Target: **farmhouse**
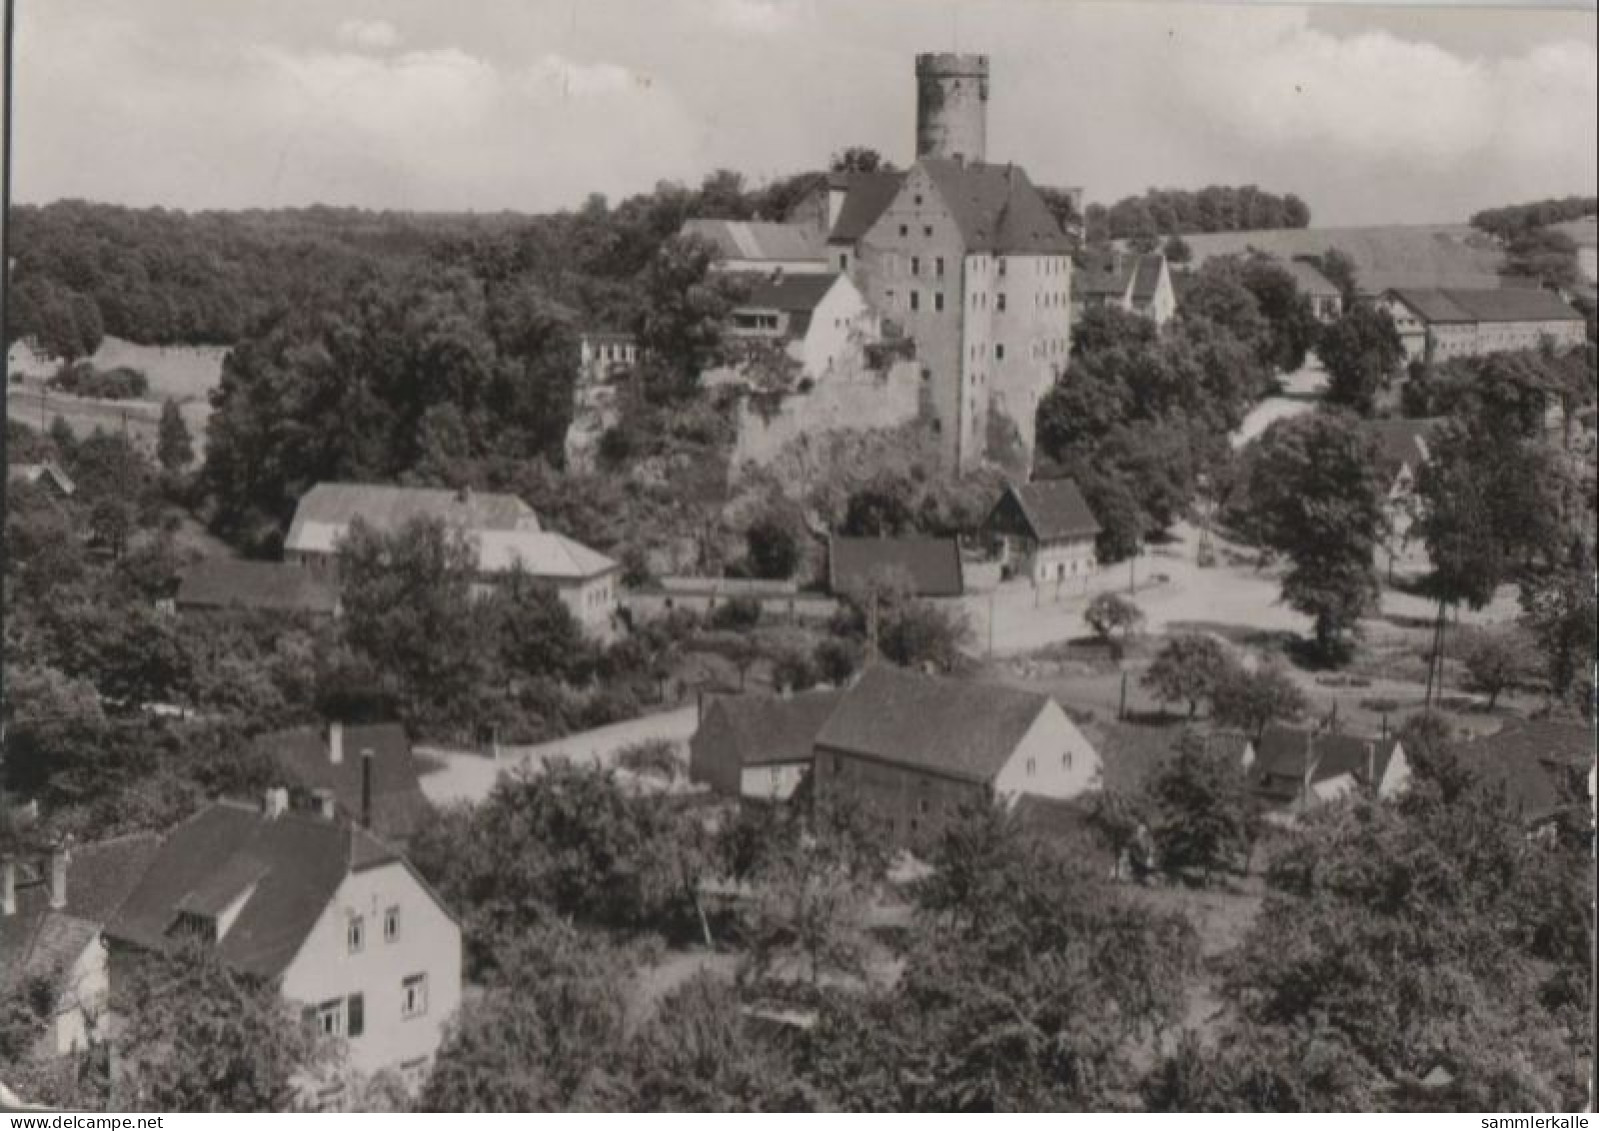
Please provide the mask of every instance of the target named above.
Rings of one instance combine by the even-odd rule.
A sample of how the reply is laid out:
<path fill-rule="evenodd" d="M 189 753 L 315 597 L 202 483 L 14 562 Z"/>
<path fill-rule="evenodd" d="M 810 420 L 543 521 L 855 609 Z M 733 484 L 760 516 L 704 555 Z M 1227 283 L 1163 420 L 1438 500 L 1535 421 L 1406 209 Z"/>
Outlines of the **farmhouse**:
<path fill-rule="evenodd" d="M 1080 581 L 1084 587 L 1097 568 L 1095 537 L 1101 528 L 1073 479 L 1036 480 L 1024 485 L 1008 483 L 986 520 L 985 531 L 1000 542 L 1002 567 L 1008 575 L 1027 578 L 1036 586 L 1053 585 L 1057 590 L 1068 581 Z"/>
<path fill-rule="evenodd" d="M 1244 768 L 1256 795 L 1280 816 L 1290 816 L 1338 798 L 1359 787 L 1374 789 L 1379 796 L 1388 797 L 1402 791 L 1411 776 L 1403 746 L 1396 737 L 1377 739 L 1268 726 L 1257 745 L 1244 751 Z"/>
<path fill-rule="evenodd" d="M 57 844 L 35 852 L 15 847 L 0 857 L 0 1000 L 21 1000 L 35 984 L 49 987 L 53 1001 L 41 1052 L 53 1055 L 70 1053 L 106 1036 L 108 973 L 101 931 L 138 882 L 159 846 L 159 837 L 144 832 L 85 845 Z"/>
<path fill-rule="evenodd" d="M 1586 339 L 1585 318 L 1553 292 L 1527 287 L 1506 287 L 1498 289 L 1401 288 L 1388 290 L 1378 303 L 1393 317 L 1408 358 L 1440 361 L 1495 352 L 1534 349 L 1547 342 L 1559 347 L 1581 346 Z"/>
<path fill-rule="evenodd" d="M 726 796 L 782 801 L 790 797 L 812 764 L 817 734 L 840 701 L 842 691 L 816 690 L 785 697 L 733 696 L 712 699 L 690 744 L 690 778 Z"/>
<path fill-rule="evenodd" d="M 813 785 L 818 806 L 842 797 L 860 802 L 882 822 L 893 841 L 908 846 L 924 843 L 967 807 L 995 802 L 1010 806 L 1023 795 L 1062 799 L 1078 796 L 1095 783 L 1100 771 L 1100 757 L 1057 702 L 1049 697 L 998 685 L 926 677 L 879 664 L 871 666 L 845 695 L 816 737 Z"/>
<path fill-rule="evenodd" d="M 210 947 L 237 974 L 278 984 L 284 997 L 302 1006 L 324 1035 L 344 1041 L 349 1067 L 363 1074 L 392 1069 L 413 1089 L 423 1079 L 461 994 L 461 939 L 457 921 L 404 857 L 363 829 L 320 813 L 291 811 L 286 789 L 271 789 L 260 807 L 219 801 L 168 832 L 144 875 L 107 926 L 113 1012 L 119 990 L 143 955 L 195 942 Z M 345 1101 L 342 1081 L 305 1081 L 307 1098 L 321 1108 L 335 1108 Z M 129 1065 L 126 1085 L 137 1095 L 137 1065 Z"/>

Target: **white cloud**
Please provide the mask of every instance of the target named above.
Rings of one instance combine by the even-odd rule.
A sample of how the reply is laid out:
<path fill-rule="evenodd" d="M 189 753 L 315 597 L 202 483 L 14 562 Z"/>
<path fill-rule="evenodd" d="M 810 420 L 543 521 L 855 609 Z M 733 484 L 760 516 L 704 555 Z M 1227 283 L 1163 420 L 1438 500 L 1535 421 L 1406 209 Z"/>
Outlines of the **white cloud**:
<path fill-rule="evenodd" d="M 710 16 L 715 23 L 738 32 L 759 35 L 772 35 L 790 28 L 794 22 L 796 0 L 709 0 L 708 7 Z"/>
<path fill-rule="evenodd" d="M 344 45 L 365 50 L 387 50 L 397 47 L 401 41 L 401 34 L 393 24 L 383 20 L 370 20 L 350 19 L 339 24 L 336 30 L 337 41 Z"/>

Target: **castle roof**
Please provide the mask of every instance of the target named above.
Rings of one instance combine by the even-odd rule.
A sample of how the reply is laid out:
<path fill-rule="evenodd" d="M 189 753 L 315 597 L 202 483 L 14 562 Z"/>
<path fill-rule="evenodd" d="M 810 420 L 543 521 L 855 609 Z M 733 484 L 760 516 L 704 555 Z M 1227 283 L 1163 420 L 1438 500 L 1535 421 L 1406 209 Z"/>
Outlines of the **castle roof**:
<path fill-rule="evenodd" d="M 771 222 L 752 222 L 715 219 L 689 219 L 684 226 L 683 233 L 703 239 L 712 244 L 724 259 L 769 261 L 825 260 L 825 249 L 818 240 L 815 228 L 809 225 Z"/>
<path fill-rule="evenodd" d="M 968 251 L 983 251 L 1001 254 L 1067 254 L 1071 249 L 1070 243 L 1024 170 L 1017 166 L 960 161 L 943 158 L 921 158 L 918 163 L 933 182 L 953 217 Z"/>

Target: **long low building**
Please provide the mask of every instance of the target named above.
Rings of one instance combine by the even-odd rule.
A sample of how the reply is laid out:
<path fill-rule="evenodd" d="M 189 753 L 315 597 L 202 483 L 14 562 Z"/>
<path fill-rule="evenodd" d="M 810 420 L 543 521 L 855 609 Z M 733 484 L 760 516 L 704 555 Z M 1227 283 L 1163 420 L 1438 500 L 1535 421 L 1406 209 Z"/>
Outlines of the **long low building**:
<path fill-rule="evenodd" d="M 1400 288 L 1387 290 L 1378 303 L 1393 317 L 1408 358 L 1441 361 L 1496 352 L 1535 349 L 1547 341 L 1560 348 L 1580 346 L 1586 341 L 1586 319 L 1554 293 L 1536 288 L 1508 287 L 1495 289 Z"/>

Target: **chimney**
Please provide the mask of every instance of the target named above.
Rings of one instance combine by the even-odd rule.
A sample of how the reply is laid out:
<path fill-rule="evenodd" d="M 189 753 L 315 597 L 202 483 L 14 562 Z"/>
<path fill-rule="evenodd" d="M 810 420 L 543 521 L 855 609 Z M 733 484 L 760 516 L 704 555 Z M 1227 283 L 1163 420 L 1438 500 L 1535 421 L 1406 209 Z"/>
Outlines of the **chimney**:
<path fill-rule="evenodd" d="M 370 748 L 363 748 L 360 753 L 362 770 L 361 781 L 361 802 L 360 821 L 362 828 L 371 829 L 372 797 L 372 782 L 374 751 Z"/>
<path fill-rule="evenodd" d="M 330 789 L 320 788 L 313 791 L 313 795 L 318 813 L 323 819 L 330 821 L 334 820 L 336 815 L 336 805 L 334 795 Z"/>
<path fill-rule="evenodd" d="M 17 912 L 16 891 L 16 861 L 8 856 L 0 860 L 0 916 L 12 916 Z"/>
<path fill-rule="evenodd" d="M 54 910 L 65 909 L 67 901 L 67 873 L 69 858 L 69 852 L 65 843 L 58 843 L 51 848 L 49 856 L 49 907 Z"/>
<path fill-rule="evenodd" d="M 338 765 L 343 762 L 343 741 L 344 737 L 342 721 L 334 720 L 329 723 L 328 732 L 328 739 L 329 759 L 331 764 Z"/>
<path fill-rule="evenodd" d="M 265 791 L 263 799 L 263 815 L 270 820 L 275 819 L 283 815 L 288 810 L 288 790 L 283 787 L 270 787 Z"/>

